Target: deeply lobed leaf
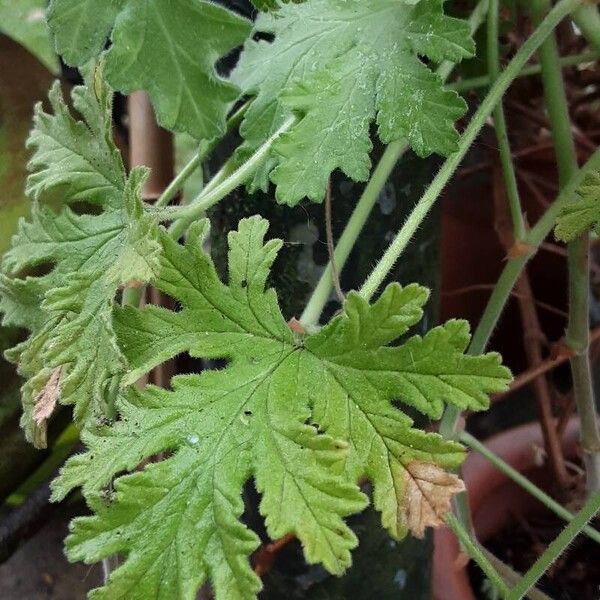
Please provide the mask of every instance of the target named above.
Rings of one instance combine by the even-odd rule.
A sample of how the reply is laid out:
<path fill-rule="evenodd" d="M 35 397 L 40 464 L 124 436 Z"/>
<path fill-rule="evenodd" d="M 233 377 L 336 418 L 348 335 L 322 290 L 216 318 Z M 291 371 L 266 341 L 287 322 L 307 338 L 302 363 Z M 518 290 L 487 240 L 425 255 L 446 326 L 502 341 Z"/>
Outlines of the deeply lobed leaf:
<path fill-rule="evenodd" d="M 473 54 L 474 48 L 467 22 L 443 15 L 443 0 L 421 0 L 417 2 L 401 2 L 397 0 L 312 0 L 300 5 L 283 5 L 277 13 L 260 15 L 255 26 L 255 35 L 247 43 L 233 77 L 245 93 L 255 96 L 242 124 L 241 132 L 246 141 L 243 157 L 262 143 L 279 128 L 291 111 L 300 116 L 301 121 L 275 143 L 273 155 L 255 177 L 253 187 L 266 187 L 268 176 L 277 184 L 277 199 L 293 206 L 305 197 L 320 202 L 324 196 L 328 177 L 337 168 L 356 181 L 367 180 L 370 168 L 370 125 L 375 120 L 383 143 L 405 138 L 421 157 L 432 153 L 449 154 L 455 150 L 457 137 L 453 122 L 465 112 L 466 104 L 456 93 L 443 88 L 441 81 L 419 57 L 438 62 L 445 59 L 456 61 Z M 274 35 L 272 44 L 255 36 Z"/>
<path fill-rule="evenodd" d="M 428 291 L 418 286 L 390 285 L 373 305 L 351 292 L 341 314 L 315 335 L 293 334 L 281 314 L 274 291 L 264 286 L 281 241 L 262 242 L 269 223 L 255 216 L 241 221 L 238 230 L 229 234 L 229 283 L 221 282 L 210 258 L 201 250 L 207 224 L 196 224 L 183 247 L 161 233 L 160 273 L 153 284 L 179 302 L 177 313 L 158 307 L 116 308 L 115 325 L 119 344 L 132 369 L 127 379 L 130 383 L 157 364 L 186 350 L 195 357 L 224 358 L 229 362 L 224 369 L 174 377 L 171 391 L 151 387 L 145 390 L 126 388 L 119 398 L 119 421 L 83 434 L 90 451 L 70 459 L 53 488 L 58 499 L 80 484 L 97 515 L 76 520 L 67 544 L 71 558 L 95 561 L 118 552 L 128 558 L 94 598 L 194 598 L 197 588 L 210 577 L 218 598 L 252 598 L 261 586 L 247 560 L 259 540 L 239 522 L 241 488 L 251 476 L 262 497 L 260 508 L 272 539 L 293 531 L 301 540 L 308 562 L 321 562 L 330 572 L 341 573 L 350 563 L 350 552 L 357 540 L 342 518 L 363 508 L 366 500 L 355 483 L 363 473 L 373 482 L 375 504 L 381 510 L 383 523 L 396 538 L 406 534 L 411 510 L 404 492 L 418 463 L 454 467 L 464 458 L 461 445 L 413 428 L 411 419 L 393 403 L 401 401 L 437 419 L 445 400 L 463 408 L 478 409 L 486 405 L 488 392 L 504 390 L 511 376 L 494 353 L 478 357 L 463 354 L 469 335 L 466 323 L 454 321 L 398 346 L 387 347 L 420 319 Z M 168 457 L 137 472 L 116 478 L 114 495 L 102 491 L 121 472 L 134 471 L 141 461 L 164 451 Z"/>
<path fill-rule="evenodd" d="M 141 89 L 149 94 L 156 110 L 158 121 L 166 128 L 189 133 L 198 138 L 209 139 L 225 133 L 225 117 L 229 106 L 238 96 L 238 89 L 215 71 L 215 62 L 244 41 L 250 30 L 249 21 L 208 0 L 103 0 L 99 8 L 97 0 L 52 0 L 49 9 L 49 24 L 54 36 L 57 51 L 69 65 L 82 65 L 102 52 L 110 34 L 111 44 L 105 58 L 105 76 L 110 86 L 125 93 Z"/>
<path fill-rule="evenodd" d="M 555 236 L 560 240 L 567 242 L 572 240 L 592 228 L 596 233 L 600 233 L 600 172 L 592 172 L 587 175 L 577 191 L 578 198 L 571 202 L 563 206 L 561 213 L 558 218 L 555 230 Z"/>
<path fill-rule="evenodd" d="M 29 439 L 41 447 L 46 443 L 42 432 L 30 416 L 36 400 L 57 368 L 61 366 L 60 393 L 62 403 L 75 405 L 75 420 L 80 425 L 91 417 L 109 412 L 124 366 L 112 332 L 111 305 L 117 289 L 131 281 L 148 281 L 153 275 L 159 250 L 156 226 L 150 217 L 144 215 L 140 195 L 140 188 L 146 176 L 145 170 L 136 169 L 127 177 L 119 152 L 112 139 L 111 98 L 109 90 L 96 82 L 73 90 L 73 105 L 84 120 L 75 119 L 62 99 L 58 83 L 49 92 L 53 113 L 45 113 L 41 106 L 36 107 L 33 130 L 28 143 L 33 152 L 26 189 L 33 201 L 31 221 L 21 221 L 10 250 L 3 257 L 0 281 L 0 308 L 4 314 L 3 323 L 31 330 L 30 338 L 8 352 L 9 358 L 18 364 L 19 371 L 27 380 L 23 388 L 24 415 L 22 421 Z M 80 212 L 82 207 L 96 206 L 91 212 Z M 58 207 L 57 213 L 48 203 Z"/>

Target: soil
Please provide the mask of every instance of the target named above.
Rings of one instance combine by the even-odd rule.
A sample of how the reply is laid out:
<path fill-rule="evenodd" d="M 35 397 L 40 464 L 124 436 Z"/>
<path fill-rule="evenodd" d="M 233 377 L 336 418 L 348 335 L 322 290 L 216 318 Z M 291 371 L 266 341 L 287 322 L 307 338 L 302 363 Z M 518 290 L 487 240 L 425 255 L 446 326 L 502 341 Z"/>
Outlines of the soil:
<path fill-rule="evenodd" d="M 540 581 L 537 587 L 555 600 L 600 600 L 600 563 L 597 543 L 581 534 Z M 499 558 L 520 573 L 526 572 L 564 528 L 564 522 L 551 513 L 538 513 L 525 518 L 521 517 L 486 541 L 486 547 Z M 494 596 L 486 593 L 487 583 L 478 569 L 470 564 L 469 573 L 477 598 L 493 598 Z"/>

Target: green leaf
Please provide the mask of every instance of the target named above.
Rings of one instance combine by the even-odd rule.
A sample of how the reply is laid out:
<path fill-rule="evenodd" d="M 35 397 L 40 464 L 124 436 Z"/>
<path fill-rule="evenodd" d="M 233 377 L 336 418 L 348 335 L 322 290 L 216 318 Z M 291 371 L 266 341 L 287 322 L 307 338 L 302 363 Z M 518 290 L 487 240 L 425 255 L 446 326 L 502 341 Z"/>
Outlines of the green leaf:
<path fill-rule="evenodd" d="M 376 119 L 380 138 L 384 143 L 405 138 L 421 157 L 435 152 L 446 155 L 455 150 L 457 141 L 454 121 L 465 113 L 466 104 L 455 92 L 444 89 L 441 81 L 419 57 L 438 62 L 445 59 L 458 61 L 473 54 L 474 48 L 467 22 L 443 15 L 442 0 L 420 0 L 417 4 L 390 0 L 313 0 L 301 5 L 284 5 L 276 13 L 260 15 L 254 33 L 275 35 L 273 43 L 250 38 L 232 77 L 247 94 L 255 96 L 240 129 L 246 143 L 240 158 L 244 157 L 273 134 L 292 111 L 301 117 L 301 121 L 275 143 L 273 154 L 254 178 L 253 188 L 266 187 L 268 174 L 277 186 L 277 200 L 294 206 L 305 196 L 315 201 L 322 201 L 330 173 L 338 168 L 355 181 L 365 181 L 369 176 L 371 143 L 368 129 Z"/>
<path fill-rule="evenodd" d="M 10 250 L 4 255 L 0 280 L 0 308 L 4 314 L 3 324 L 29 328 L 32 333 L 28 339 L 8 352 L 9 358 L 18 363 L 19 371 L 27 380 L 23 388 L 24 426 L 28 437 L 38 445 L 45 444 L 30 416 L 37 397 L 55 368 L 63 366 L 60 384 L 62 403 L 75 405 L 75 420 L 80 425 L 93 416 L 109 412 L 124 365 L 113 337 L 111 307 L 116 290 L 129 282 L 148 281 L 157 269 L 159 248 L 157 228 L 150 217 L 144 214 L 140 197 L 140 188 L 146 176 L 146 170 L 136 168 L 127 179 L 120 154 L 111 137 L 111 96 L 105 88 L 92 85 L 73 89 L 73 105 L 85 120 L 77 121 L 63 102 L 58 84 L 50 91 L 50 101 L 54 111 L 51 115 L 37 106 L 29 146 L 33 151 L 27 188 L 33 203 L 31 221 L 21 221 Z M 46 202 L 63 206 L 56 212 Z"/>
<path fill-rule="evenodd" d="M 282 4 L 292 2 L 296 4 L 302 3 L 307 0 L 252 0 L 252 4 L 259 10 L 266 11 L 270 11 L 277 10 Z"/>
<path fill-rule="evenodd" d="M 600 172 L 592 172 L 587 175 L 577 191 L 579 198 L 563 206 L 561 213 L 557 220 L 557 224 L 555 230 L 555 235 L 557 239 L 567 242 L 572 240 L 592 228 L 596 233 L 600 233 Z"/>
<path fill-rule="evenodd" d="M 229 234 L 229 284 L 221 283 L 211 259 L 201 250 L 207 224 L 195 225 L 184 247 L 162 234 L 161 271 L 153 284 L 178 302 L 177 313 L 151 305 L 143 309 L 117 308 L 114 320 L 119 343 L 131 367 L 128 383 L 157 364 L 186 350 L 195 357 L 227 359 L 227 368 L 174 377 L 171 391 L 151 387 L 143 391 L 130 386 L 120 397 L 118 422 L 83 434 L 89 451 L 70 460 L 53 486 L 55 500 L 80 484 L 97 515 L 76 520 L 67 543 L 70 557 L 92 562 L 117 552 L 128 557 L 94 598 L 139 598 L 157 597 L 193 598 L 201 583 L 210 577 L 219 599 L 252 598 L 260 587 L 249 566 L 248 558 L 258 539 L 237 521 L 243 509 L 238 497 L 244 483 L 252 476 L 262 497 L 260 509 L 273 540 L 292 531 L 300 538 L 308 562 L 320 562 L 331 572 L 340 573 L 351 564 L 349 551 L 357 541 L 342 519 L 365 505 L 356 482 L 363 473 L 373 481 L 375 502 L 393 536 L 405 535 L 404 521 L 397 515 L 406 508 L 401 478 L 408 475 L 405 465 L 419 460 L 447 467 L 459 465 L 464 455 L 461 445 L 413 428 L 411 419 L 391 402 L 401 401 L 439 419 L 444 401 L 475 410 L 487 405 L 487 393 L 504 390 L 511 376 L 494 353 L 478 357 L 463 354 L 469 338 L 466 323 L 454 321 L 396 347 L 386 347 L 420 320 L 428 292 L 419 286 L 390 285 L 373 305 L 351 292 L 342 313 L 314 336 L 292 333 L 280 312 L 274 290 L 264 288 L 281 241 L 262 242 L 269 224 L 258 216 L 240 221 L 239 230 Z M 100 491 L 122 472 L 134 471 L 141 461 L 165 451 L 169 457 L 142 470 L 116 479 L 114 496 Z"/>
<path fill-rule="evenodd" d="M 0 0 L 0 32 L 10 37 L 20 44 L 35 56 L 53 73 L 57 73 L 59 65 L 50 40 L 50 34 L 46 20 L 46 0 Z"/>
<path fill-rule="evenodd" d="M 94 0 L 52 0 L 49 11 L 49 23 L 55 38 L 57 50 L 69 65 L 82 65 L 102 51 L 109 35 L 112 43 L 105 56 L 105 78 L 113 88 L 126 93 L 142 89 L 150 95 L 160 124 L 169 129 L 188 132 L 197 138 L 209 139 L 224 133 L 226 113 L 230 105 L 238 96 L 237 88 L 217 74 L 214 67 L 216 61 L 245 40 L 250 30 L 250 22 L 208 0 L 178 0 L 174 2 L 159 0 L 105 0 L 100 10 Z"/>

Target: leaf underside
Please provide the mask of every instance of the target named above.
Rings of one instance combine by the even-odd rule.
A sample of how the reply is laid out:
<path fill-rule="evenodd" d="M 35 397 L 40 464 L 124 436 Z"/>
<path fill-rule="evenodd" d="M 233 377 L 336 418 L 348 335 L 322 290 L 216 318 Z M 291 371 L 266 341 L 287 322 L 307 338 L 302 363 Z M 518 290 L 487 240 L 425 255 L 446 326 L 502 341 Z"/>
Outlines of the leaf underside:
<path fill-rule="evenodd" d="M 112 300 L 118 288 L 131 280 L 147 281 L 152 277 L 160 249 L 157 227 L 143 214 L 139 190 L 146 176 L 145 170 L 136 169 L 127 177 L 119 152 L 112 139 L 111 96 L 106 88 L 90 85 L 73 89 L 73 105 L 83 118 L 80 122 L 71 115 L 57 84 L 50 91 L 51 115 L 39 105 L 35 109 L 34 126 L 27 145 L 33 151 L 26 191 L 33 202 L 31 219 L 20 223 L 10 249 L 3 257 L 0 279 L 0 307 L 5 325 L 24 327 L 31 331 L 30 337 L 7 353 L 26 380 L 22 390 L 24 413 L 22 420 L 28 438 L 40 447 L 45 445 L 43 430 L 32 416 L 36 400 L 51 380 L 57 369 L 61 367 L 60 390 L 61 403 L 74 405 L 75 421 L 80 426 L 89 418 L 107 413 L 125 365 L 114 341 L 111 320 Z"/>
<path fill-rule="evenodd" d="M 364 474 L 374 483 L 374 503 L 382 513 L 383 524 L 395 538 L 404 536 L 411 521 L 411 505 L 404 494 L 414 461 L 444 468 L 456 467 L 464 457 L 461 445 L 413 428 L 411 419 L 391 402 L 399 400 L 434 418 L 439 418 L 446 400 L 461 408 L 484 409 L 489 392 L 504 390 L 510 377 L 495 353 L 477 357 L 463 354 L 469 339 L 467 323 L 455 320 L 395 347 L 387 346 L 420 320 L 428 294 L 422 287 L 391 284 L 372 306 L 352 291 L 342 313 L 315 335 L 293 333 L 280 313 L 275 292 L 264 287 L 281 241 L 262 242 L 269 223 L 258 217 L 242 220 L 237 231 L 229 233 L 229 278 L 224 285 L 201 246 L 208 224 L 194 224 L 184 247 L 161 233 L 160 274 L 153 284 L 178 302 L 177 313 L 155 306 L 115 309 L 114 324 L 119 344 L 131 368 L 127 381 L 131 383 L 156 365 L 185 351 L 196 357 L 227 359 L 227 368 L 174 377 L 171 391 L 153 387 L 141 391 L 130 385 L 119 395 L 119 421 L 83 433 L 88 451 L 69 460 L 54 485 L 54 498 L 61 498 L 74 487 L 81 486 L 96 515 L 75 520 L 67 545 L 70 558 L 93 562 L 115 553 L 128 557 L 93 598 L 193 598 L 203 582 L 210 578 L 218 599 L 253 598 L 261 586 L 248 561 L 259 539 L 238 520 L 244 508 L 239 493 L 251 477 L 262 496 L 260 507 L 269 535 L 274 539 L 292 532 L 301 540 L 307 560 L 338 574 L 349 566 L 356 539 L 343 518 L 362 509 L 367 501 L 355 482 Z M 138 464 L 164 451 L 168 457 L 135 473 Z M 114 479 L 114 493 L 105 491 Z"/>
<path fill-rule="evenodd" d="M 152 100 L 160 124 L 168 129 L 186 132 L 199 139 L 210 139 L 224 133 L 226 113 L 231 104 L 238 96 L 238 88 L 218 75 L 215 69 L 215 62 L 244 41 L 250 30 L 250 22 L 230 11 L 208 0 L 180 0 L 169 2 L 162 0 L 104 0 L 102 9 L 98 9 L 98 0 L 51 0 L 48 18 L 57 50 L 68 65 L 80 66 L 103 51 L 110 35 L 111 45 L 105 56 L 105 78 L 114 89 L 127 93 L 137 90 L 145 90 Z"/>
<path fill-rule="evenodd" d="M 255 176 L 251 189 L 266 188 L 269 177 L 277 186 L 277 200 L 293 206 L 306 196 L 315 202 L 323 199 L 329 174 L 337 168 L 356 181 L 366 181 L 370 170 L 370 126 L 376 120 L 380 139 L 385 143 L 405 139 L 421 157 L 435 152 L 446 155 L 456 150 L 457 136 L 453 123 L 465 113 L 466 105 L 456 93 L 444 88 L 440 79 L 421 59 L 458 61 L 473 54 L 474 48 L 467 22 L 443 15 L 443 0 L 421 0 L 417 3 L 394 0 L 312 0 L 301 5 L 284 5 L 276 13 L 260 15 L 232 78 L 246 94 L 254 96 L 240 130 L 246 142 L 239 158 L 244 158 L 277 130 L 292 112 L 301 117 L 301 121 L 275 143 L 272 155 Z M 275 37 L 272 43 L 255 37 L 264 33 Z"/>

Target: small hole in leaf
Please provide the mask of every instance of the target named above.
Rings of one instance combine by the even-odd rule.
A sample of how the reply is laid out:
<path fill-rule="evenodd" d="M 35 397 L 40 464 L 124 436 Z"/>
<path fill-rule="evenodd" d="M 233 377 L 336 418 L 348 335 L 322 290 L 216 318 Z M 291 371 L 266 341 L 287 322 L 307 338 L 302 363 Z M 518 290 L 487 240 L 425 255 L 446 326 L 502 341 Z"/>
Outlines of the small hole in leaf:
<path fill-rule="evenodd" d="M 101 206 L 90 202 L 82 201 L 78 201 L 76 202 L 70 203 L 69 207 L 75 214 L 80 215 L 88 215 L 97 216 L 102 214 L 103 210 Z"/>
<path fill-rule="evenodd" d="M 40 261 L 40 262 L 26 266 L 16 274 L 17 277 L 23 279 L 27 277 L 43 277 L 47 275 L 53 271 L 55 264 L 51 261 Z"/>

